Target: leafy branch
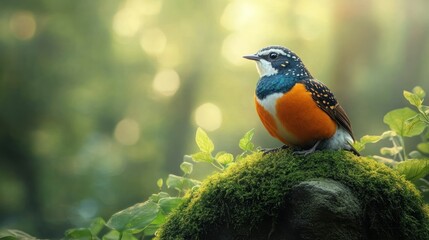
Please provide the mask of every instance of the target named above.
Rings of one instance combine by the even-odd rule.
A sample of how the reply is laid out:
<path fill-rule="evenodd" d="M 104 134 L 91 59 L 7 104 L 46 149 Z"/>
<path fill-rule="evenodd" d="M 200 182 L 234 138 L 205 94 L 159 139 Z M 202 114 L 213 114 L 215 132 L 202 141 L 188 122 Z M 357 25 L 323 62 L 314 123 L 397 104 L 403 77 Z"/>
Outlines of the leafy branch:
<path fill-rule="evenodd" d="M 390 130 L 386 131 L 380 135 L 365 135 L 360 140 L 355 143 L 354 147 L 359 151 L 363 150 L 368 143 L 376 143 L 384 139 L 391 141 L 391 146 L 382 147 L 380 150 L 382 156 L 374 155 L 373 158 L 392 166 L 410 180 L 417 180 L 429 174 L 429 106 L 423 104 L 426 93 L 421 87 L 417 86 L 410 92 L 405 90 L 403 93 L 404 98 L 412 105 L 415 110 L 408 107 L 396 109 L 389 112 L 383 118 L 384 123 L 388 125 Z M 421 142 L 417 144 L 416 149 L 409 151 L 412 147 L 405 145 L 405 138 L 416 138 L 418 136 Z"/>
<path fill-rule="evenodd" d="M 101 218 L 94 219 L 88 228 L 78 228 L 65 231 L 65 240 L 86 239 L 91 240 L 100 239 L 100 234 L 102 240 L 133 240 L 142 239 L 146 237 L 151 238 L 156 232 L 165 222 L 168 215 L 183 202 L 185 195 L 190 191 L 199 187 L 200 181 L 189 177 L 193 171 L 194 167 L 193 163 L 186 160 L 190 160 L 196 163 L 209 163 L 218 171 L 223 171 L 227 168 L 247 155 L 256 151 L 254 145 L 251 141 L 254 134 L 254 130 L 248 131 L 239 141 L 239 148 L 244 151 L 235 157 L 230 153 L 221 151 L 214 154 L 214 144 L 205 131 L 198 127 L 195 138 L 199 151 L 189 156 L 185 156 L 185 160 L 179 165 L 184 176 L 178 176 L 173 174 L 169 174 L 165 182 L 167 188 L 177 191 L 177 195 L 171 195 L 163 190 L 164 182 L 162 178 L 158 179 L 156 183 L 160 190 L 160 192 L 151 196 L 147 201 L 140 203 L 113 214 L 107 222 Z M 26 234 L 15 230 L 8 230 L 7 236 Z M 31 240 L 31 236 L 26 238 Z"/>
<path fill-rule="evenodd" d="M 213 155 L 214 147 L 213 143 L 204 130 L 198 127 L 196 134 L 195 140 L 198 146 L 200 151 L 191 155 L 191 159 L 195 162 L 205 162 L 209 163 L 219 171 L 223 171 L 229 166 L 242 158 L 247 154 L 255 151 L 255 146 L 251 141 L 253 137 L 254 133 L 253 129 L 249 131 L 240 139 L 239 144 L 240 149 L 244 151 L 241 154 L 234 158 L 233 154 L 221 151 Z"/>

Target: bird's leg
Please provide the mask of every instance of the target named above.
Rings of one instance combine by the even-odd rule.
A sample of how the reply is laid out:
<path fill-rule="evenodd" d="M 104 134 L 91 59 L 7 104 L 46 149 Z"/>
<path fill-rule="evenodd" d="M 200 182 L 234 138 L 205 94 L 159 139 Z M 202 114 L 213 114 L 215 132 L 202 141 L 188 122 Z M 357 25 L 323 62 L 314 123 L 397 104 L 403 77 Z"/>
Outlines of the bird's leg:
<path fill-rule="evenodd" d="M 291 148 L 290 147 L 286 145 L 283 145 L 283 146 L 277 148 L 263 149 L 262 151 L 264 156 L 265 155 L 269 153 L 272 153 L 287 149 Z"/>
<path fill-rule="evenodd" d="M 306 156 L 309 154 L 314 152 L 319 144 L 320 144 L 321 140 L 320 140 L 316 142 L 311 148 L 306 150 L 294 151 L 293 154 L 301 155 Z"/>

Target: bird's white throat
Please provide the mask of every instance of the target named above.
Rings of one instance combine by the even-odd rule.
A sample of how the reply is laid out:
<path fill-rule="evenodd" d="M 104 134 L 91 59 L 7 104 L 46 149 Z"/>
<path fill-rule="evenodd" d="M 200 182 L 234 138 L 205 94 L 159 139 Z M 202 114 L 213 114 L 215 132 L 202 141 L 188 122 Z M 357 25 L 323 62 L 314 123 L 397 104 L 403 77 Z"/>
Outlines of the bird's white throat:
<path fill-rule="evenodd" d="M 279 71 L 272 67 L 271 63 L 263 59 L 261 59 L 256 62 L 258 72 L 260 76 L 260 77 L 269 76 L 273 75 L 279 73 L 277 72 Z"/>

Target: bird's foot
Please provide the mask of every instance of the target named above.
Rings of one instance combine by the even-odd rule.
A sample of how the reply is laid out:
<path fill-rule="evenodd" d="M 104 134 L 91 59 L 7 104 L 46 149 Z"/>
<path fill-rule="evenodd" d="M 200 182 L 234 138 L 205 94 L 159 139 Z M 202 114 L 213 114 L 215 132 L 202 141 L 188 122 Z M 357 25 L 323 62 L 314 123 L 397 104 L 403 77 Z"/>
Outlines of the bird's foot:
<path fill-rule="evenodd" d="M 300 150 L 294 151 L 293 154 L 298 155 L 300 155 L 307 156 L 307 155 L 312 153 L 316 151 L 317 147 L 320 143 L 322 141 L 317 141 L 310 149 Z"/>
<path fill-rule="evenodd" d="M 277 152 L 282 150 L 289 149 L 290 147 L 286 145 L 283 145 L 283 146 L 276 148 L 262 149 L 263 155 L 265 155 L 271 153 Z"/>

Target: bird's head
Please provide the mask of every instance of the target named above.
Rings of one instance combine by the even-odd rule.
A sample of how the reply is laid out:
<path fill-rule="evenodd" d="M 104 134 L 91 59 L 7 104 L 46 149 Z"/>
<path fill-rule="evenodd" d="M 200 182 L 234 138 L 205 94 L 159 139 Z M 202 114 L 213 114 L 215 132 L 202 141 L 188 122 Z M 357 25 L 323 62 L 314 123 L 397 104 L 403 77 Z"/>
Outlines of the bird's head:
<path fill-rule="evenodd" d="M 312 78 L 310 74 L 298 56 L 287 48 L 280 46 L 270 46 L 264 48 L 260 50 L 255 54 L 244 56 L 243 57 L 247 59 L 256 61 L 258 72 L 261 77 L 275 75 L 279 74 L 286 75 L 298 79 L 307 79 Z"/>

